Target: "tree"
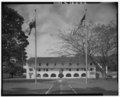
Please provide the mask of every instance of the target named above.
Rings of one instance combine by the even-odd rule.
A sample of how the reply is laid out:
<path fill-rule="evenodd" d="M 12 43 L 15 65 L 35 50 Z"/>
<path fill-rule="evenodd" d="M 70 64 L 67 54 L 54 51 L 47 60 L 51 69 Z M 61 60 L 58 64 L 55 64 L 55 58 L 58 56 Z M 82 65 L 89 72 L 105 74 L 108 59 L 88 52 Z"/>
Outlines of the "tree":
<path fill-rule="evenodd" d="M 115 55 L 117 56 L 117 32 L 116 25 L 111 22 L 110 24 L 106 25 L 97 25 L 94 29 L 94 30 L 98 35 L 98 42 L 97 40 L 98 44 L 98 50 L 97 51 L 100 55 L 101 56 L 102 56 L 100 60 L 101 64 L 102 62 L 103 67 L 108 66 L 112 60 L 109 59 L 111 59 L 110 56 Z"/>
<path fill-rule="evenodd" d="M 117 49 L 117 34 L 116 25 L 112 24 L 107 25 L 99 24 L 94 24 L 86 22 L 85 24 L 78 29 L 76 30 L 77 27 L 73 29 L 66 33 L 60 33 L 59 38 L 62 40 L 63 44 L 60 52 L 58 53 L 65 54 L 68 56 L 72 55 L 73 56 L 77 56 L 81 55 L 85 56 L 86 40 L 86 34 L 87 36 L 87 41 L 88 59 L 89 57 L 98 68 L 99 69 L 105 74 L 105 65 L 106 67 L 109 63 L 109 56 L 115 53 L 116 53 Z M 97 63 L 98 63 L 98 60 L 96 60 L 96 56 L 100 56 L 101 58 L 99 59 L 101 64 L 102 64 L 103 68 L 104 69 L 100 69 L 100 68 Z"/>
<path fill-rule="evenodd" d="M 7 7 L 7 5 L 3 4 L 2 9 L 2 61 L 3 65 L 5 61 L 6 65 L 6 69 L 5 71 L 6 71 L 11 74 L 13 73 L 10 72 L 14 72 L 13 74 L 15 74 L 16 73 L 14 69 L 17 67 L 15 66 L 22 66 L 24 62 L 25 64 L 26 59 L 26 55 L 25 48 L 28 44 L 27 37 L 24 32 L 23 32 L 21 27 L 23 23 L 24 20 L 22 16 L 19 15 L 16 11 L 12 9 Z M 13 58 L 16 60 L 16 63 L 14 64 L 9 61 Z M 7 68 L 12 68 L 10 69 Z"/>
<path fill-rule="evenodd" d="M 76 28 L 75 28 L 69 32 L 67 33 L 62 33 L 62 31 L 59 35 L 60 40 L 61 39 L 63 43 L 62 42 L 63 46 L 62 44 L 62 50 L 66 52 L 67 51 L 68 53 L 66 54 L 76 56 L 80 54 L 85 55 L 85 49 L 86 43 L 85 45 L 86 39 L 86 35 L 89 37 L 87 38 L 88 44 L 88 55 L 92 55 L 90 56 L 94 55 L 97 47 L 96 43 L 97 44 L 96 40 L 97 42 L 97 33 L 96 33 L 92 31 L 94 26 L 93 24 L 87 23 L 85 23 L 87 24 L 81 27 L 76 32 Z"/>

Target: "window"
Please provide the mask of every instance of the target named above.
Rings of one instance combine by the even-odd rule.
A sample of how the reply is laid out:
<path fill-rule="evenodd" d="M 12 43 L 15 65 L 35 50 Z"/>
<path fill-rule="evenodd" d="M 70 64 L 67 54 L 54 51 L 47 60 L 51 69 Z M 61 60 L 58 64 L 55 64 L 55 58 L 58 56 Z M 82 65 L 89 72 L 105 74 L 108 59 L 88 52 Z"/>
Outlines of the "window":
<path fill-rule="evenodd" d="M 61 69 L 61 71 L 64 71 L 64 69 Z"/>
<path fill-rule="evenodd" d="M 56 66 L 56 62 L 54 65 Z"/>
<path fill-rule="evenodd" d="M 92 63 L 89 64 L 92 65 Z"/>
<path fill-rule="evenodd" d="M 72 63 L 69 63 L 69 65 L 72 65 Z"/>
<path fill-rule="evenodd" d="M 50 64 L 46 63 L 46 67 L 47 66 Z"/>
<path fill-rule="evenodd" d="M 39 66 L 41 66 L 41 63 L 39 63 Z"/>
<path fill-rule="evenodd" d="M 79 71 L 78 67 L 76 70 L 77 71 Z"/>
<path fill-rule="evenodd" d="M 48 69 L 45 70 L 48 71 Z"/>
<path fill-rule="evenodd" d="M 31 68 L 29 68 L 29 71 L 33 71 L 33 69 Z"/>
<path fill-rule="evenodd" d="M 71 69 L 68 70 L 71 71 Z"/>
<path fill-rule="evenodd" d="M 95 69 L 91 68 L 90 67 L 90 71 L 93 71 Z"/>
<path fill-rule="evenodd" d="M 41 69 L 38 69 L 38 71 L 41 71 Z"/>
<path fill-rule="evenodd" d="M 67 75 L 66 73 L 66 77 L 71 77 L 71 74 L 69 72 Z"/>
<path fill-rule="evenodd" d="M 79 75 L 80 74 L 76 73 L 75 72 L 74 77 L 79 77 Z"/>

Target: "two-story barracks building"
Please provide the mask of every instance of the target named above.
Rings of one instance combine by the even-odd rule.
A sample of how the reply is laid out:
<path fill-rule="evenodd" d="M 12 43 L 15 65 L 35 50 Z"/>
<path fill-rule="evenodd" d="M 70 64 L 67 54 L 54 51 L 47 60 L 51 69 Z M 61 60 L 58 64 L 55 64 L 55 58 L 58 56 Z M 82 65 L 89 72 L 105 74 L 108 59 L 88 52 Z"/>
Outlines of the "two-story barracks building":
<path fill-rule="evenodd" d="M 37 79 L 56 79 L 61 77 L 62 78 L 86 78 L 86 70 L 85 59 L 82 57 L 41 57 L 37 58 Z M 23 67 L 26 69 L 26 73 L 25 74 L 27 79 L 34 79 L 35 77 L 35 58 L 30 58 L 27 62 L 25 66 Z M 94 64 L 89 60 L 88 59 L 88 63 L 87 68 L 88 66 L 87 77 L 90 78 L 96 78 L 96 68 Z"/>

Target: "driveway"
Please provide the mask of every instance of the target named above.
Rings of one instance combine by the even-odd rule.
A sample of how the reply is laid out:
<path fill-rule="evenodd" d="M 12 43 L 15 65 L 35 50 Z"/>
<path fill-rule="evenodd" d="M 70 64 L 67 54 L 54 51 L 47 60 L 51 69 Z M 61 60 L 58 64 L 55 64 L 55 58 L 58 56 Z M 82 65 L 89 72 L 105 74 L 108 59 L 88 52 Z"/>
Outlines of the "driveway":
<path fill-rule="evenodd" d="M 62 79 L 58 79 L 60 80 L 56 80 L 51 86 L 48 90 L 48 92 L 47 90 L 45 94 L 77 94 L 77 93 L 67 81 Z"/>

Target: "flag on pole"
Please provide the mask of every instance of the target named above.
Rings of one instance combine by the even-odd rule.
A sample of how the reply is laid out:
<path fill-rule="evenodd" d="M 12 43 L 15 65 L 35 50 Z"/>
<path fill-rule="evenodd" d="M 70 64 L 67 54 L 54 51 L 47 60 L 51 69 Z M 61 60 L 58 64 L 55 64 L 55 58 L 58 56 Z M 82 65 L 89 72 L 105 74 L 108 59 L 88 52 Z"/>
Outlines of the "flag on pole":
<path fill-rule="evenodd" d="M 80 24 L 81 26 L 84 20 L 85 20 L 86 14 L 86 12 L 80 22 Z"/>
<path fill-rule="evenodd" d="M 78 26 L 77 29 L 76 28 L 73 32 L 73 35 L 77 33 L 75 32 L 79 31 L 77 30 L 81 28 L 83 23 L 86 18 L 86 13 L 87 9 L 85 9 L 85 13 L 80 21 Z"/>
<path fill-rule="evenodd" d="M 31 34 L 32 28 L 35 28 L 36 26 L 35 19 L 33 20 L 29 23 L 29 30 L 30 28 L 29 32 L 29 36 Z"/>
<path fill-rule="evenodd" d="M 82 18 L 78 27 L 78 30 L 82 25 L 83 23 L 86 18 L 86 13 L 87 9 L 85 9 L 85 13 Z"/>

